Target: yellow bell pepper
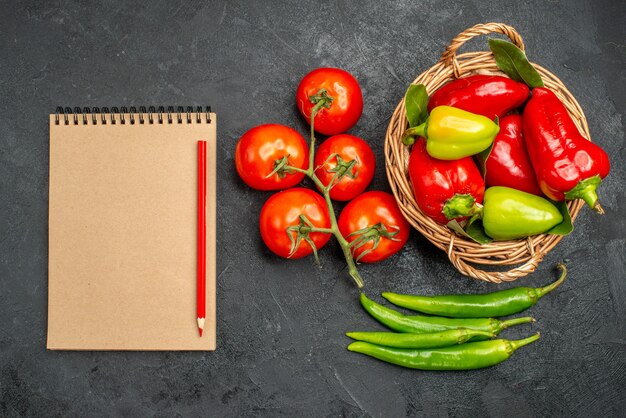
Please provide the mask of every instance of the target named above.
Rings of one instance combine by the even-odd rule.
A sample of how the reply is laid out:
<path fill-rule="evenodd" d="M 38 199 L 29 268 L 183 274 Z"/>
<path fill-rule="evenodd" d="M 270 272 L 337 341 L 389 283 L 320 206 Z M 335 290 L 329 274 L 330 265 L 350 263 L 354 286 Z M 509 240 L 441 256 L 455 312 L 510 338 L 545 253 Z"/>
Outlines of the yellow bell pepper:
<path fill-rule="evenodd" d="M 408 129 L 403 136 L 402 141 L 408 145 L 412 144 L 417 136 L 426 138 L 426 150 L 431 157 L 443 160 L 455 160 L 480 153 L 490 146 L 499 131 L 499 126 L 487 117 L 475 114 L 456 108 L 448 106 L 438 106 L 432 110 L 428 119 L 422 124 L 416 127 Z"/>

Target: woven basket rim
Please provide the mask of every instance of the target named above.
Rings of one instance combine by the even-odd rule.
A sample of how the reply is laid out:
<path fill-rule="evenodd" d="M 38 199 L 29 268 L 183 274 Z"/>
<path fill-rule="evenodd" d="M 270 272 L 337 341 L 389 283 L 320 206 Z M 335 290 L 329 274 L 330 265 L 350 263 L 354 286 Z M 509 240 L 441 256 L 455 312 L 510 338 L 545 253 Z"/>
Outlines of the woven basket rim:
<path fill-rule="evenodd" d="M 496 283 L 515 280 L 534 271 L 545 256 L 564 236 L 543 234 L 518 240 L 500 241 L 481 245 L 469 239 L 457 235 L 445 226 L 437 224 L 420 210 L 416 203 L 408 174 L 408 163 L 409 149 L 403 145 L 400 138 L 408 124 L 405 113 L 404 97 L 396 107 L 388 126 L 385 138 L 385 157 L 387 176 L 393 193 L 402 212 L 409 223 L 437 247 L 445 251 L 453 265 L 464 275 L 480 280 Z M 454 38 L 446 48 L 439 62 L 422 73 L 412 82 L 416 84 L 424 84 L 429 95 L 451 80 L 475 74 L 496 74 L 505 75 L 497 67 L 493 54 L 489 51 L 480 51 L 457 54 L 458 49 L 468 40 L 476 36 L 492 33 L 500 33 L 506 35 L 515 44 L 523 50 L 524 46 L 522 38 L 513 27 L 500 23 L 492 23 L 476 25 L 464 31 Z M 553 91 L 564 104 L 579 130 L 587 140 L 591 138 L 584 113 L 575 98 L 558 77 L 538 64 L 532 63 L 543 79 L 545 87 Z M 581 200 L 575 200 L 567 203 L 573 221 L 577 216 L 584 204 Z M 485 270 L 477 266 L 491 266 L 491 268 L 512 265 L 516 266 L 506 271 L 495 271 Z"/>

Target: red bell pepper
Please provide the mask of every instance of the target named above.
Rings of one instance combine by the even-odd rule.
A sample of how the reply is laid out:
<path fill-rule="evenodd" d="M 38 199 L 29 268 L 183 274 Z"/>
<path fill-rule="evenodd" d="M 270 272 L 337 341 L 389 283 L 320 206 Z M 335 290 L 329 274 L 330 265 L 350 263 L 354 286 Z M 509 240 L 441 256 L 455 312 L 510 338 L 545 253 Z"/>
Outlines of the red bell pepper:
<path fill-rule="evenodd" d="M 429 100 L 428 107 L 429 112 L 436 107 L 442 105 L 455 107 L 473 113 L 482 115 L 493 120 L 496 116 L 500 117 L 523 104 L 529 96 L 529 87 L 506 77 L 493 75 L 474 75 L 464 78 L 458 79 L 447 84 L 436 91 Z"/>
<path fill-rule="evenodd" d="M 467 157 L 457 160 L 441 160 L 430 157 L 426 150 L 426 143 L 422 137 L 412 147 L 409 162 L 409 174 L 418 206 L 425 214 L 440 224 L 444 224 L 453 219 L 461 220 L 476 213 L 479 209 L 478 203 L 482 203 L 485 188 L 483 179 L 476 165 L 471 157 Z"/>
<path fill-rule="evenodd" d="M 543 195 L 536 178 L 535 173 L 527 152 L 522 133 L 522 115 L 506 115 L 500 119 L 500 130 L 494 141 L 492 149 L 486 161 L 486 171 L 485 182 L 487 186 L 504 186 L 540 196 Z"/>
<path fill-rule="evenodd" d="M 523 118 L 523 130 L 528 152 L 536 174 L 539 185 L 544 194 L 554 200 L 559 201 L 581 198 L 591 207 L 599 213 L 605 213 L 598 202 L 596 188 L 610 171 L 609 157 L 604 150 L 581 135 L 563 104 L 552 91 L 545 88 L 535 88 L 532 92 L 532 96 L 525 108 Z"/>

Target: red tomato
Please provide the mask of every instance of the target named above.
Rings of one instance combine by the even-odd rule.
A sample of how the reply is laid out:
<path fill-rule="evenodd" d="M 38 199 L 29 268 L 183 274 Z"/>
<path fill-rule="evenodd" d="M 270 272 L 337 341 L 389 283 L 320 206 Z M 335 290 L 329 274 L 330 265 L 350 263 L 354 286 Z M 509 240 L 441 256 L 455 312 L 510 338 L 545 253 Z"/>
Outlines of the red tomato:
<path fill-rule="evenodd" d="M 319 68 L 308 73 L 302 80 L 297 88 L 296 97 L 297 106 L 310 125 L 311 112 L 315 104 L 310 101 L 310 97 L 318 95 L 320 89 L 325 89 L 328 95 L 333 98 L 329 108 L 322 107 L 315 117 L 314 126 L 315 131 L 325 135 L 339 134 L 348 130 L 354 126 L 362 114 L 363 104 L 362 93 L 358 81 L 349 73 L 339 68 Z"/>
<path fill-rule="evenodd" d="M 294 259 L 301 258 L 313 253 L 312 246 L 302 238 L 296 251 L 290 256 L 292 245 L 289 233 L 294 240 L 298 239 L 298 232 L 293 230 L 288 232 L 287 228 L 301 224 L 300 215 L 304 215 L 313 226 L 323 228 L 330 228 L 330 221 L 327 207 L 324 198 L 313 190 L 302 188 L 293 188 L 275 194 L 268 199 L 262 208 L 259 222 L 262 239 L 270 250 L 281 257 Z M 318 250 L 324 246 L 330 238 L 330 234 L 313 232 L 308 234 Z"/>
<path fill-rule="evenodd" d="M 281 173 L 276 173 L 267 177 L 274 169 L 276 164 L 284 157 L 288 158 L 289 165 L 304 169 L 308 167 L 309 152 L 307 143 L 301 135 L 293 129 L 279 124 L 266 124 L 252 128 L 241 137 L 236 147 L 235 154 L 235 162 L 238 173 L 242 180 L 251 187 L 258 190 L 278 190 L 288 188 L 298 184 L 305 175 L 301 173 Z"/>
<path fill-rule="evenodd" d="M 339 170 L 344 172 L 351 173 L 343 176 L 340 181 L 333 186 L 330 191 L 330 197 L 335 200 L 344 201 L 351 200 L 363 192 L 373 179 L 375 168 L 375 156 L 369 145 L 363 139 L 347 134 L 339 134 L 326 139 L 317 150 L 315 157 L 316 174 L 324 185 L 328 185 Z M 354 165 L 347 171 L 348 166 L 354 161 Z M 341 165 L 337 164 L 339 159 Z"/>
<path fill-rule="evenodd" d="M 338 222 L 338 226 L 341 233 L 351 243 L 359 238 L 365 242 L 361 247 L 354 243 L 353 256 L 361 262 L 371 263 L 383 260 L 398 252 L 404 245 L 408 239 L 410 228 L 409 224 L 403 216 L 394 198 L 391 194 L 379 191 L 371 191 L 363 194 L 348 203 L 341 213 Z M 373 249 L 375 240 L 379 240 L 377 248 Z M 362 231 L 363 233 L 348 236 L 357 231 Z"/>

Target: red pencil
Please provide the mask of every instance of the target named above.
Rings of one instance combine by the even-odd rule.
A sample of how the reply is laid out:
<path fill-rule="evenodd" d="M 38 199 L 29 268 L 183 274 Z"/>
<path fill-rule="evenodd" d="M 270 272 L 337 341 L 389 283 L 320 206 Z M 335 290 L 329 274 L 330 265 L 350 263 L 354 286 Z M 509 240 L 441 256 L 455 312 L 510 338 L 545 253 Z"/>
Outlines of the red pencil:
<path fill-rule="evenodd" d="M 206 309 L 206 149 L 207 141 L 198 141 L 198 196 L 197 219 L 197 323 L 200 337 L 202 336 L 205 321 Z"/>

